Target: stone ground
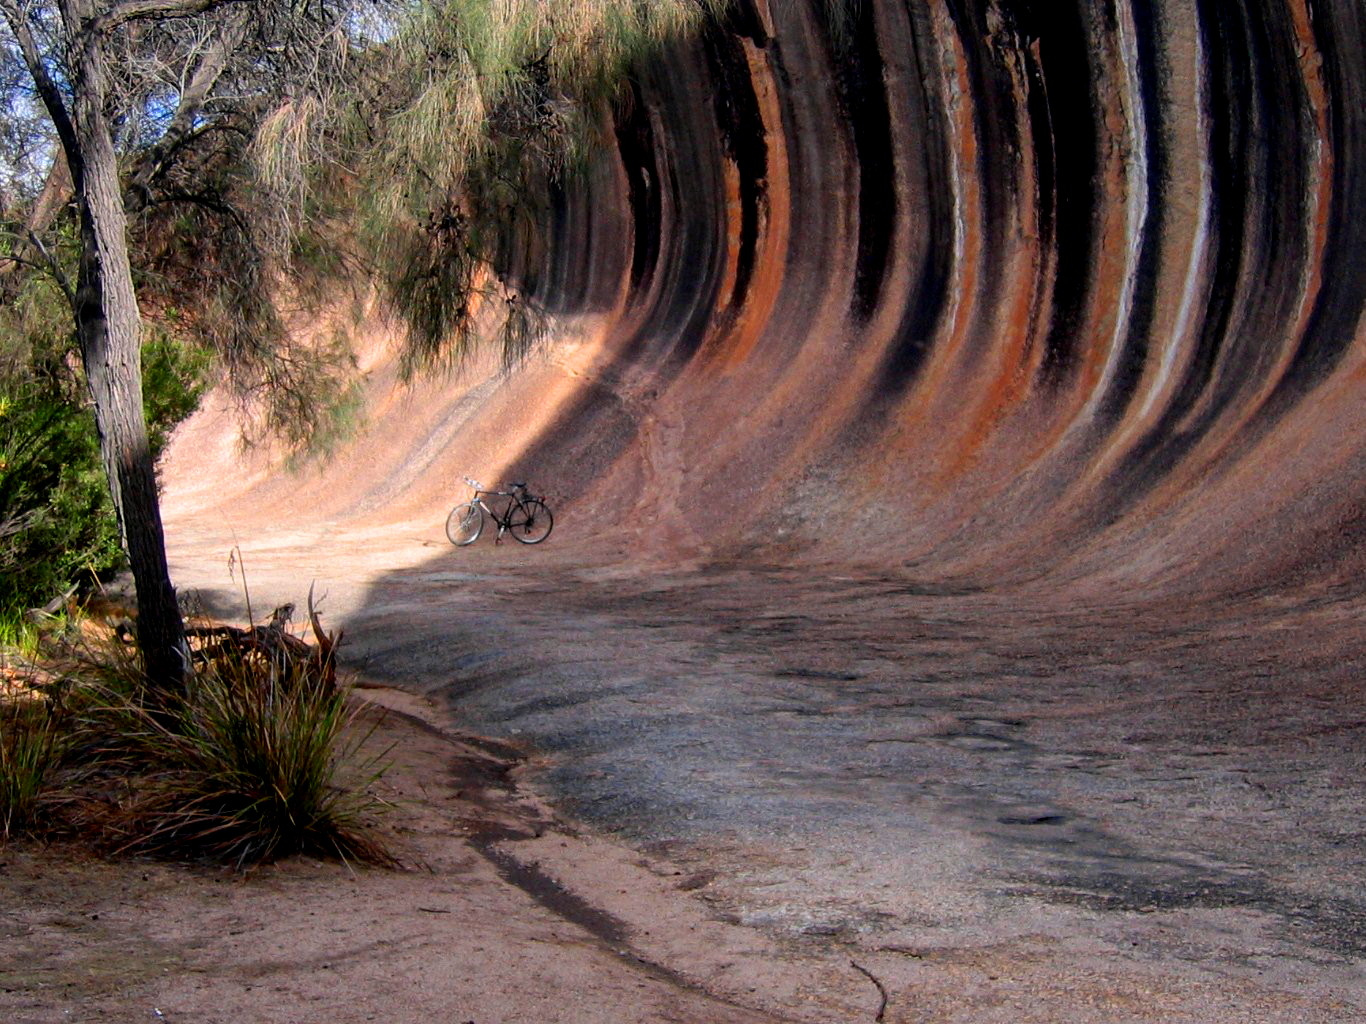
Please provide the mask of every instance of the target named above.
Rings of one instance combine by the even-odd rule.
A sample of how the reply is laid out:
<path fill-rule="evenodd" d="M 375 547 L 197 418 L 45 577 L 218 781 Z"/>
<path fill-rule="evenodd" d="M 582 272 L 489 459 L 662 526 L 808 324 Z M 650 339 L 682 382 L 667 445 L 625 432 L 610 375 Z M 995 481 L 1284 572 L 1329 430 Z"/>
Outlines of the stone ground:
<path fill-rule="evenodd" d="M 1361 609 L 1333 592 L 1255 593 L 1204 605 L 1040 592 L 980 592 L 867 571 L 766 566 L 736 561 L 647 567 L 560 546 L 448 548 L 436 526 L 368 531 L 326 527 L 254 535 L 241 551 L 257 611 L 303 596 L 316 579 L 327 624 L 346 627 L 348 658 L 369 687 L 422 705 L 447 742 L 486 760 L 473 786 L 447 753 L 413 771 L 428 797 L 413 829 L 432 877 L 293 863 L 237 881 L 159 865 L 150 888 L 101 865 L 142 894 L 113 916 L 144 937 L 139 998 L 175 994 L 182 1019 L 343 1020 L 433 1020 L 520 1020 L 1066 1021 L 1343 1022 L 1366 1016 L 1366 776 Z M 179 524 L 174 574 L 216 614 L 241 615 L 241 577 L 228 578 L 223 524 Z M 49 944 L 94 927 L 68 903 L 48 921 L 31 909 L 24 925 Z M 37 862 L 8 854 L 7 891 L 23 907 Z M 89 952 L 120 942 L 103 913 Z M 82 997 L 21 1019 L 68 1020 L 55 1008 L 99 1005 Z M 159 895 L 173 875 L 187 902 L 170 911 Z M 277 989 L 272 998 L 244 985 L 256 970 Z M 331 915 L 336 944 L 305 915 Z M 213 892 L 233 892 L 233 909 L 214 909 Z M 188 921 L 192 942 L 164 928 Z"/>

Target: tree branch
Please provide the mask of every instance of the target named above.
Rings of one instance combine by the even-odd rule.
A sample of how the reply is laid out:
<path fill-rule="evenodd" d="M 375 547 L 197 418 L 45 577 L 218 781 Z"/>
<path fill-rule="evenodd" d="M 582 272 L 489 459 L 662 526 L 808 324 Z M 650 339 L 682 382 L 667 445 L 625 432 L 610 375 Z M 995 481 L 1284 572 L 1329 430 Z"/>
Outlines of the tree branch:
<path fill-rule="evenodd" d="M 73 185 L 64 150 L 57 149 L 45 180 L 42 190 L 32 206 L 26 221 L 26 229 L 38 233 L 44 232 L 72 197 Z"/>
<path fill-rule="evenodd" d="M 60 288 L 71 306 L 75 308 L 75 293 L 69 281 L 59 263 L 52 255 L 43 242 L 33 231 L 28 231 L 28 238 L 30 242 L 43 258 L 46 264 L 46 268 Z"/>
<path fill-rule="evenodd" d="M 0 255 L 0 264 L 8 264 L 14 267 L 28 267 L 39 272 L 48 274 L 60 288 L 69 303 L 74 303 L 74 292 L 64 271 L 43 242 L 33 231 L 29 230 L 23 235 L 9 231 L 0 231 L 4 235 L 29 244 L 41 258 L 41 262 L 15 252 Z"/>
<path fill-rule="evenodd" d="M 221 198 L 207 193 L 193 193 L 181 191 L 167 193 L 156 200 L 157 205 L 177 203 L 186 203 L 209 210 L 233 221 L 244 236 L 250 237 L 251 231 L 250 224 L 232 204 Z"/>
<path fill-rule="evenodd" d="M 48 267 L 44 264 L 13 253 L 0 255 L 0 262 L 13 264 L 18 266 L 25 267 L 42 272 L 47 272 Z"/>
<path fill-rule="evenodd" d="M 184 141 L 203 130 L 202 126 L 196 127 L 195 122 L 209 95 L 221 76 L 233 51 L 240 45 L 246 33 L 247 19 L 244 15 L 232 19 L 197 65 L 187 87 L 181 92 L 178 105 L 169 125 L 159 140 L 146 151 L 130 178 L 127 192 L 135 209 L 146 205 L 151 184 L 161 172 L 170 156 L 176 152 Z"/>
<path fill-rule="evenodd" d="M 16 0 L 0 0 L 0 9 L 18 44 L 25 64 L 57 132 L 68 160 L 68 165 L 74 176 L 80 173 L 79 150 L 74 125 L 60 90 L 44 66 L 41 52 L 32 34 L 28 20 Z"/>
<path fill-rule="evenodd" d="M 176 19 L 194 16 L 234 3 L 252 2 L 252 0 L 126 0 L 126 1 L 95 17 L 91 26 L 95 32 L 107 32 L 131 21 L 146 19 Z"/>

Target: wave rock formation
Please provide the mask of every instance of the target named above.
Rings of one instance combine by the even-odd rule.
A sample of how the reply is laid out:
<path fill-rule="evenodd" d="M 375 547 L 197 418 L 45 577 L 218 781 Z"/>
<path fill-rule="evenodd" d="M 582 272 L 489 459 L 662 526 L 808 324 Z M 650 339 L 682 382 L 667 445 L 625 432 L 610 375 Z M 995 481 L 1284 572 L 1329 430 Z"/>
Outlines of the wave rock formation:
<path fill-rule="evenodd" d="M 370 449 L 393 452 L 343 495 L 325 488 L 318 507 L 337 515 L 401 509 L 432 518 L 461 474 L 526 478 L 558 499 L 558 543 L 586 533 L 626 537 L 659 553 L 865 562 L 957 579 L 1240 591 L 1290 583 L 1359 598 L 1366 567 L 1366 328 L 1366 7 L 1303 0 L 1029 0 L 751 0 L 643 76 L 614 118 L 614 146 L 559 198 L 547 240 L 517 257 L 516 278 L 572 325 L 568 335 L 515 371 L 425 386 L 400 416 L 375 411 Z"/>

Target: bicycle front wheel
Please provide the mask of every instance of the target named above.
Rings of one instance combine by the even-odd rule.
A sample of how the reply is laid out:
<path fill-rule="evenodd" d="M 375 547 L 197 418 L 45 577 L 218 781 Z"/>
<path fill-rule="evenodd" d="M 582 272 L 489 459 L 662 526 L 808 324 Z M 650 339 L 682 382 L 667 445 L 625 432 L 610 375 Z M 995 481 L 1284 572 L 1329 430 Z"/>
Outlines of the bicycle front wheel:
<path fill-rule="evenodd" d="M 446 534 L 452 545 L 465 546 L 474 542 L 480 535 L 484 522 L 484 515 L 481 507 L 475 500 L 455 507 L 450 513 L 446 522 Z"/>
<path fill-rule="evenodd" d="M 547 506 L 539 499 L 530 499 L 521 503 L 509 511 L 509 531 L 516 540 L 525 544 L 535 544 L 547 539 L 553 526 L 553 517 Z"/>

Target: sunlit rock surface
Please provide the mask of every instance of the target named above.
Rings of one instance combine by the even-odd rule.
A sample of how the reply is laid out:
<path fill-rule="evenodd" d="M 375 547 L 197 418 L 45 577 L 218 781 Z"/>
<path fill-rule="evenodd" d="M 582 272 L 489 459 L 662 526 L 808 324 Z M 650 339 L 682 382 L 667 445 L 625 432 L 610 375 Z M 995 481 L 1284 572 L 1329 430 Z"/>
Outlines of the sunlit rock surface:
<path fill-rule="evenodd" d="M 394 398 L 384 357 L 370 361 L 375 402 L 363 458 L 342 489 L 325 483 L 313 510 L 332 515 L 405 512 L 429 517 L 464 471 L 492 479 L 526 476 L 556 497 L 575 534 L 621 535 L 653 553 L 852 560 L 970 580 L 1229 589 L 1303 584 L 1360 594 L 1366 558 L 1366 331 L 1366 11 L 1359 3 L 1263 2 L 863 2 L 836 18 L 818 0 L 745 1 L 728 22 L 651 69 L 616 115 L 615 148 L 562 197 L 548 243 L 518 258 L 517 280 L 563 316 L 564 334 L 511 376 L 473 372 Z"/>

